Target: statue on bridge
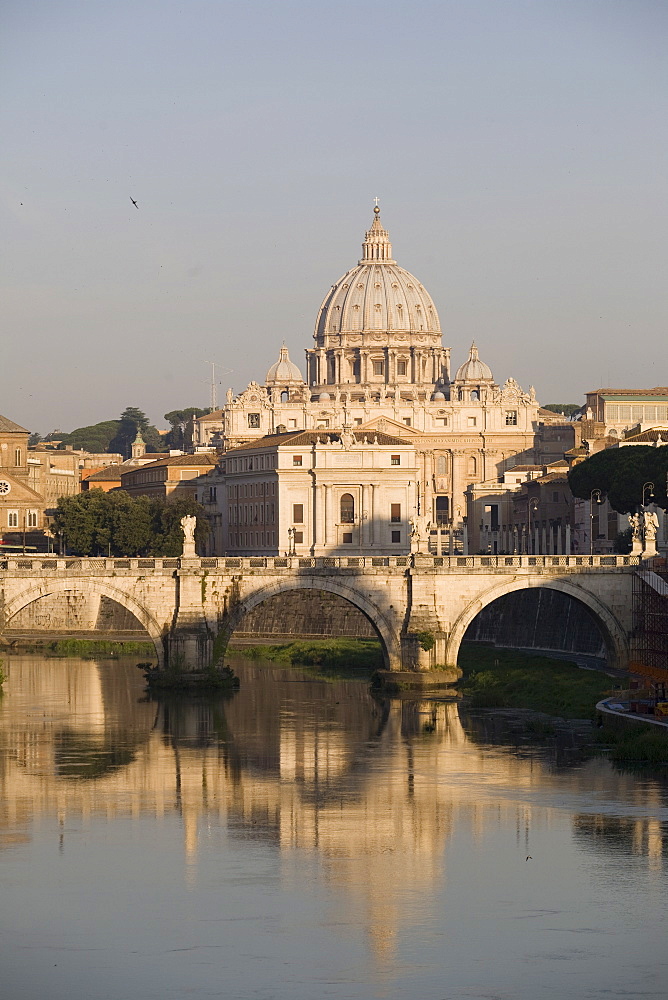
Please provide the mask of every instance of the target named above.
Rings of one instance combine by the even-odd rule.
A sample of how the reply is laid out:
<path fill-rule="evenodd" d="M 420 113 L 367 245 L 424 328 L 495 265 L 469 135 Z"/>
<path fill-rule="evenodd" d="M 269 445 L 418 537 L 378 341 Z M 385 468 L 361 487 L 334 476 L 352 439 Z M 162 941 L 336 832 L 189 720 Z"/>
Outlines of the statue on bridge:
<path fill-rule="evenodd" d="M 197 521 L 196 515 L 185 515 L 180 521 L 184 536 L 183 553 L 183 557 L 196 557 L 195 542 L 195 532 Z"/>

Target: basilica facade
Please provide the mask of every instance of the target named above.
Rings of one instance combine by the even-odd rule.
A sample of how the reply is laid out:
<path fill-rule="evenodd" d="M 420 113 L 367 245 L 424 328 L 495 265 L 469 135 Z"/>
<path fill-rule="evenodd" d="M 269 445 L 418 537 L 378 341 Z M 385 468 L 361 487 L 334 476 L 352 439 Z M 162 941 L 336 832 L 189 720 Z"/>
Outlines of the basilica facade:
<path fill-rule="evenodd" d="M 411 525 L 424 533 L 438 526 L 461 538 L 466 518 L 466 491 L 471 484 L 501 477 L 511 467 L 542 462 L 541 426 L 563 420 L 540 408 L 532 388 L 525 392 L 512 377 L 500 386 L 473 343 L 465 360 L 452 373 L 450 348 L 444 346 L 437 308 L 421 282 L 394 261 L 390 238 L 376 206 L 370 229 L 366 232 L 360 260 L 330 287 L 317 314 L 312 347 L 306 351 L 306 378 L 283 347 L 263 382 L 252 382 L 237 397 L 229 389 L 224 407 L 193 422 L 193 448 L 214 446 L 223 454 L 217 487 L 213 493 L 211 475 L 201 493 L 212 524 L 212 551 L 283 552 L 288 549 L 288 529 L 294 544 L 295 526 L 286 521 L 272 536 L 271 546 L 258 543 L 259 534 L 230 524 L 231 510 L 223 468 L 239 470 L 243 465 L 232 463 L 239 448 L 247 459 L 250 449 L 278 448 L 296 433 L 322 432 L 313 439 L 314 448 L 331 448 L 341 439 L 347 450 L 372 452 L 380 440 L 402 441 L 415 457 L 403 459 L 411 468 L 410 487 L 403 488 L 401 547 L 408 543 Z M 324 552 L 326 541 L 352 535 L 340 525 L 341 498 L 337 496 L 330 501 L 332 523 L 296 533 L 304 539 L 304 552 Z M 379 457 L 376 462 L 380 496 L 398 471 Z M 342 495 L 360 487 L 351 468 L 348 482 L 340 481 Z M 239 489 L 245 488 L 235 471 L 235 518 L 238 514 Z M 369 546 L 369 535 L 360 528 L 352 537 Z M 313 511 L 325 511 L 324 503 L 313 501 Z M 217 496 L 218 515 L 211 509 L 213 495 Z M 376 530 L 377 545 L 385 532 Z M 293 505 L 286 499 L 283 509 L 291 510 Z"/>

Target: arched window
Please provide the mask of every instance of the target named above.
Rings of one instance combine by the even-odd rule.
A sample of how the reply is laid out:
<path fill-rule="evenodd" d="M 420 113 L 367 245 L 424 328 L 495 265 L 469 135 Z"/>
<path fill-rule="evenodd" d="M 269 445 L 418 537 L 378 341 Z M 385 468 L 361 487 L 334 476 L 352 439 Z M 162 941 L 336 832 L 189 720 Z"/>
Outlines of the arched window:
<path fill-rule="evenodd" d="M 468 460 L 468 475 L 475 477 L 477 474 L 477 460 L 475 456 L 470 456 Z"/>
<path fill-rule="evenodd" d="M 471 401 L 479 401 L 480 395 L 478 390 L 472 390 L 470 396 Z"/>
<path fill-rule="evenodd" d="M 15 452 L 15 466 L 20 466 L 21 464 L 21 449 L 16 447 Z"/>
<path fill-rule="evenodd" d="M 287 390 L 282 390 L 280 396 L 280 401 L 284 403 L 289 401 L 289 394 Z"/>
<path fill-rule="evenodd" d="M 341 523 L 354 523 L 354 499 L 353 495 L 349 493 L 346 493 L 341 496 L 340 505 L 340 517 Z"/>
<path fill-rule="evenodd" d="M 436 474 L 439 476 L 447 476 L 447 460 L 445 455 L 438 455 L 436 461 Z"/>

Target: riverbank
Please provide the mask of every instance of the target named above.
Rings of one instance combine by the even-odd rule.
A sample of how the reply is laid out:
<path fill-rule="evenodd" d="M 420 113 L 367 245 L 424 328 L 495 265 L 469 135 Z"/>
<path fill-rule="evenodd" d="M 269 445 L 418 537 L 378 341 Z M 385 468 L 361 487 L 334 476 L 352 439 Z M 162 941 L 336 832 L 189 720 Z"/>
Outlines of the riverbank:
<path fill-rule="evenodd" d="M 595 719 L 596 704 L 615 687 L 615 680 L 606 674 L 593 670 L 582 670 L 574 664 L 559 658 L 488 647 L 472 643 L 464 643 L 461 648 L 458 663 L 464 674 L 458 688 L 473 708 L 504 708 L 527 709 L 566 719 Z"/>
<path fill-rule="evenodd" d="M 155 658 L 155 646 L 151 641 L 135 640 L 116 640 L 80 639 L 69 638 L 53 640 L 42 639 L 17 641 L 12 643 L 10 647 L 12 651 L 22 653 L 41 653 L 48 657 L 74 657 L 86 659 L 102 656 L 109 657 L 118 657 L 128 655 L 138 655 Z"/>
<path fill-rule="evenodd" d="M 380 641 L 373 639 L 333 638 L 314 640 L 300 640 L 274 645 L 228 645 L 228 653 L 249 659 L 266 659 L 274 662 L 298 666 L 316 666 L 330 669 L 364 671 L 372 672 L 383 667 L 383 659 Z"/>

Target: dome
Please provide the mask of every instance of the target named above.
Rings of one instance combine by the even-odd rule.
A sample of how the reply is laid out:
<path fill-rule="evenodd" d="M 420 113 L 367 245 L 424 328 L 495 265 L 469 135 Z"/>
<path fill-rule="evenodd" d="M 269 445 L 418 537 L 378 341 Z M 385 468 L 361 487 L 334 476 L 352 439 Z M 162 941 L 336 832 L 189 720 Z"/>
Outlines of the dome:
<path fill-rule="evenodd" d="M 330 401 L 331 399 L 331 395 L 327 392 L 323 392 L 319 394 L 319 401 L 321 402 Z"/>
<path fill-rule="evenodd" d="M 343 334 L 372 334 L 382 332 L 393 334 L 423 334 L 432 335 L 427 339 L 440 341 L 441 333 L 438 315 L 432 299 L 421 283 L 392 259 L 392 249 L 388 232 L 382 227 L 377 206 L 374 219 L 363 244 L 363 256 L 356 267 L 345 273 L 331 288 L 321 305 L 316 323 L 314 338 L 321 346 L 330 338 Z"/>
<path fill-rule="evenodd" d="M 304 384 L 302 373 L 297 365 L 290 361 L 287 347 L 283 345 L 280 350 L 279 356 L 279 360 L 270 367 L 266 377 L 266 385 L 277 384 L 283 385 L 294 383 Z"/>
<path fill-rule="evenodd" d="M 474 382 L 489 381 L 493 381 L 493 375 L 489 366 L 479 359 L 478 350 L 474 342 L 470 348 L 469 357 L 466 362 L 459 367 L 455 377 L 455 381 L 470 381 Z"/>
<path fill-rule="evenodd" d="M 446 399 L 445 394 L 441 391 L 437 391 L 433 394 L 432 399 L 435 401 L 442 401 Z"/>

